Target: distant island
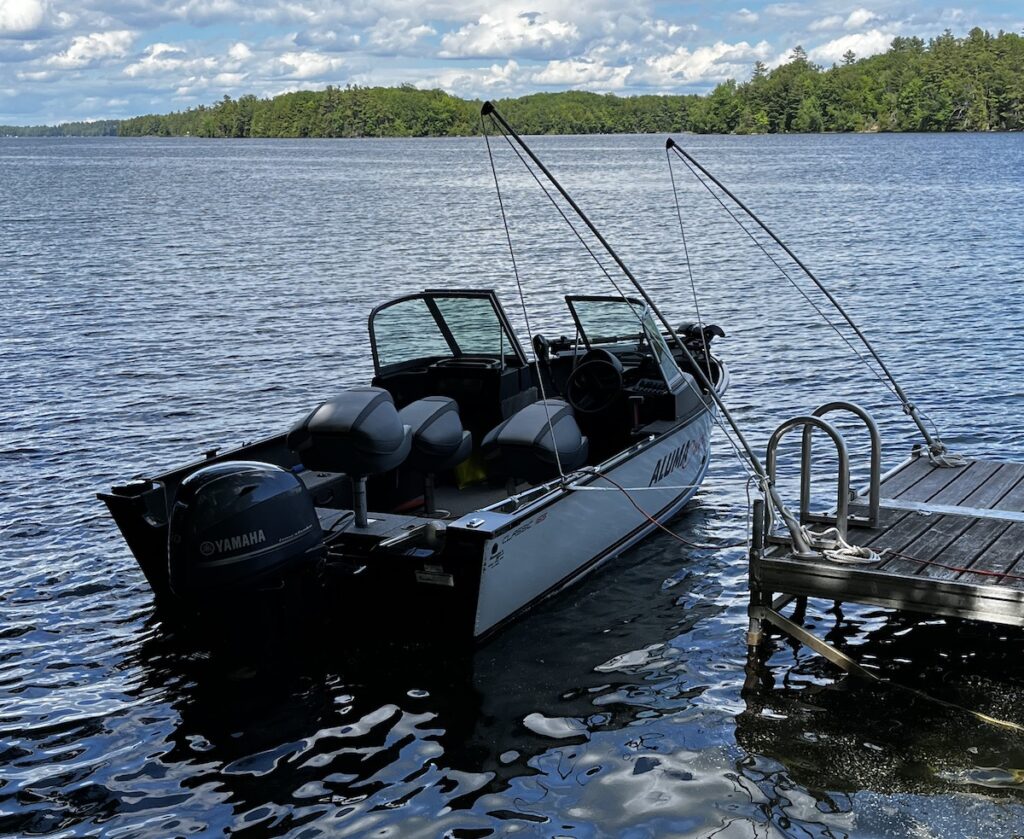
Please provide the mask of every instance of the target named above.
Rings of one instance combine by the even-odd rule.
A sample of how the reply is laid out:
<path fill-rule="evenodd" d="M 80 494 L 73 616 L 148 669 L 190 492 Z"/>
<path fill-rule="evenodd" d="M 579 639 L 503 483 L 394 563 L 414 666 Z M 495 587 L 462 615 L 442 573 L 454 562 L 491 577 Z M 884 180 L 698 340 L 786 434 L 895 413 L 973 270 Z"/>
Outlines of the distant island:
<path fill-rule="evenodd" d="M 541 93 L 497 101 L 499 109 L 524 134 L 668 133 L 681 131 L 740 134 L 802 132 L 905 131 L 1003 131 L 1024 129 L 1024 36 L 1001 32 L 994 36 L 976 27 L 963 39 L 947 31 L 936 38 L 896 37 L 887 52 L 862 59 L 847 51 L 842 63 L 825 68 L 812 63 L 801 46 L 794 49 L 788 62 L 770 70 L 758 61 L 749 80 L 723 82 L 707 95 L 603 95 L 579 91 Z M 170 114 L 36 127 L 0 127 L 0 136 L 190 136 L 216 138 L 321 138 L 462 136 L 480 133 L 479 101 L 462 99 L 438 90 L 421 90 L 405 84 L 398 88 L 349 86 L 288 93 L 264 100 L 250 95 Z"/>

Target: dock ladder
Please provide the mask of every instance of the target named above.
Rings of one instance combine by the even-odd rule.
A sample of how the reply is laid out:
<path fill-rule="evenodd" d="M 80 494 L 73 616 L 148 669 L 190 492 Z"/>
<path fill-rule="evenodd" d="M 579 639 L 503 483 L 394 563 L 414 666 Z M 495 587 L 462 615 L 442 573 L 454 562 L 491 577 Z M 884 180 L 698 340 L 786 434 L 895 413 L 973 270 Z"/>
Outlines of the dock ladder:
<path fill-rule="evenodd" d="M 800 489 L 798 517 L 800 525 L 823 525 L 834 529 L 843 543 L 848 539 L 850 525 L 874 530 L 878 526 L 881 501 L 881 441 L 879 429 L 868 411 L 855 403 L 837 400 L 823 404 L 811 413 L 794 417 L 780 424 L 770 437 L 766 452 L 766 471 L 769 481 L 775 482 L 778 471 L 778 448 L 783 439 L 793 431 L 801 429 Z M 779 546 L 795 559 L 816 560 L 823 556 L 818 551 L 802 552 L 795 547 L 789 536 L 775 532 L 772 506 L 759 498 L 755 503 L 750 560 L 750 594 L 748 646 L 753 656 L 762 641 L 766 621 L 848 671 L 864 671 L 857 663 L 840 651 L 815 637 L 800 625 L 806 605 L 807 595 L 788 591 L 775 598 L 776 587 L 766 587 L 760 568 L 767 545 Z M 834 445 L 838 461 L 836 480 L 836 503 L 833 510 L 824 513 L 811 510 L 811 482 L 814 470 L 813 439 L 815 429 L 823 432 Z M 850 461 L 848 449 L 842 433 L 824 417 L 839 412 L 850 414 L 860 420 L 868 432 L 870 441 L 869 476 L 865 490 L 851 492 Z M 797 605 L 793 620 L 783 616 L 780 611 L 795 600 Z M 866 500 L 862 511 L 850 512 L 851 501 Z M 813 528 L 807 532 L 813 536 L 824 535 Z"/>

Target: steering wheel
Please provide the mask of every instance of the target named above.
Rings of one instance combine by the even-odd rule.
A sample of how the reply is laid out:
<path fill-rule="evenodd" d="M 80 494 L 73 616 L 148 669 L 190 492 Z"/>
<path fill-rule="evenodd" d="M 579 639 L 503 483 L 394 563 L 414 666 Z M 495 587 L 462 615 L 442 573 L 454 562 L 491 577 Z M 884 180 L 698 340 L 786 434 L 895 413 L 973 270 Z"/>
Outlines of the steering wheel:
<path fill-rule="evenodd" d="M 594 349 L 585 354 L 567 379 L 566 386 L 566 399 L 573 408 L 581 413 L 590 414 L 600 413 L 612 405 L 622 391 L 623 385 L 623 366 L 612 353 L 603 349 Z"/>

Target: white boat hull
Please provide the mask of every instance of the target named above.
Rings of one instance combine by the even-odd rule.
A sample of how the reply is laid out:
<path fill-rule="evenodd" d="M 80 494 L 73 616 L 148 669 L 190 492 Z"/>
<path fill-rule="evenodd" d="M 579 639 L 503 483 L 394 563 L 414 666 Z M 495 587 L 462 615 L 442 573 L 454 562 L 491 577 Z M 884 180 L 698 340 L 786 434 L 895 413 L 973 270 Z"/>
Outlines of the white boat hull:
<path fill-rule="evenodd" d="M 450 528 L 471 527 L 496 531 L 484 544 L 473 635 L 483 636 L 539 600 L 560 590 L 644 538 L 653 528 L 677 514 L 696 492 L 706 472 L 710 455 L 711 412 L 703 410 L 698 416 L 627 453 L 615 457 L 590 472 L 573 475 L 564 486 L 556 484 L 553 490 L 514 515 L 483 511 L 453 522 Z"/>

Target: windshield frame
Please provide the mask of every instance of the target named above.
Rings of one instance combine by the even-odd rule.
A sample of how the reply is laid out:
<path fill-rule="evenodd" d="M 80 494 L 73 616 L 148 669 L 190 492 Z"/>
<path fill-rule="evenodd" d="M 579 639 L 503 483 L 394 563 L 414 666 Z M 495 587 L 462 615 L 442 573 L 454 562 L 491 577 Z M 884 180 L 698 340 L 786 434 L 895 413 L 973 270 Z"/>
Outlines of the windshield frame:
<path fill-rule="evenodd" d="M 686 377 L 672 353 L 665 337 L 659 329 L 650 307 L 641 299 L 616 295 L 567 295 L 565 299 L 578 332 L 588 350 L 593 348 L 591 337 L 587 335 L 575 303 L 617 303 L 631 306 L 636 316 L 637 326 L 636 333 L 614 336 L 593 336 L 595 344 L 612 344 L 635 340 L 639 351 L 646 341 L 667 387 L 673 393 L 678 392 L 685 383 Z"/>
<path fill-rule="evenodd" d="M 475 299 L 488 301 L 501 328 L 507 354 L 514 355 L 519 366 L 527 366 L 528 361 L 509 320 L 493 290 L 479 290 L 459 289 L 453 290 L 427 289 L 422 292 L 406 295 L 393 299 L 374 308 L 368 318 L 368 328 L 372 358 L 376 375 L 382 375 L 384 371 L 399 369 L 408 364 L 435 356 L 424 356 L 381 365 L 380 361 L 375 323 L 376 318 L 387 309 L 415 300 L 423 300 L 453 358 L 480 357 L 481 353 L 464 351 L 436 302 L 440 299 Z M 506 364 L 506 358 L 501 358 L 502 364 Z"/>
<path fill-rule="evenodd" d="M 618 295 L 568 295 L 564 297 L 577 331 L 588 350 L 593 348 L 594 344 L 619 343 L 629 340 L 634 340 L 640 345 L 645 337 L 645 331 L 640 325 L 640 318 L 636 318 L 638 327 L 635 333 L 618 336 L 593 336 L 593 344 L 587 333 L 577 309 L 577 303 L 617 303 L 634 307 L 634 311 L 639 310 L 640 316 L 647 309 L 646 304 L 638 298 L 626 297 Z"/>

